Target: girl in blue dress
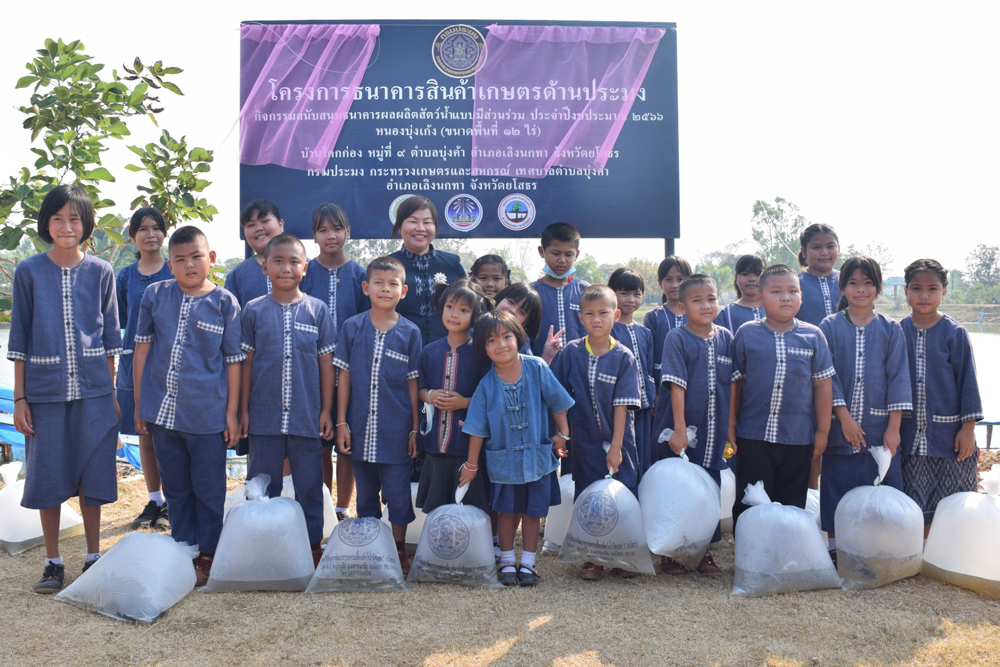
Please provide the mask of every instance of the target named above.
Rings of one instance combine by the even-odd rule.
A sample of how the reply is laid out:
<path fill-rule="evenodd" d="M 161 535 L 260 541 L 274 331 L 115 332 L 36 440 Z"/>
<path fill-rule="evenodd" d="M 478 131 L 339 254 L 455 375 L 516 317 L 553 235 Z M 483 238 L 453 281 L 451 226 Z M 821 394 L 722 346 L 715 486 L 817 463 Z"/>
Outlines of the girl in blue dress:
<path fill-rule="evenodd" d="M 820 505 L 822 529 L 829 533 L 829 547 L 835 561 L 836 546 L 834 528 L 835 511 L 843 495 L 859 486 L 869 486 L 878 475 L 877 463 L 866 448 L 884 446 L 892 453 L 891 467 L 881 483 L 902 490 L 903 486 L 900 458 L 896 455 L 900 442 L 900 427 L 903 410 L 912 410 L 911 392 L 903 332 L 898 323 L 874 310 L 874 305 L 882 286 L 881 270 L 877 262 L 867 257 L 852 257 L 844 263 L 840 276 L 841 310 L 823 320 L 820 327 L 830 347 L 836 373 L 833 379 L 833 407 L 835 418 L 832 422 L 827 447 L 822 456 L 823 468 Z"/>
<path fill-rule="evenodd" d="M 818 326 L 824 318 L 836 312 L 841 295 L 839 290 L 840 272 L 835 269 L 839 256 L 839 239 L 833 227 L 825 224 L 811 224 L 800 234 L 799 264 L 804 270 L 799 273 L 802 304 L 797 315 L 799 320 Z"/>
<path fill-rule="evenodd" d="M 499 514 L 499 532 L 501 559 L 498 579 L 505 584 L 535 585 L 540 575 L 535 565 L 540 520 L 547 515 L 549 507 L 561 503 L 561 494 L 556 473 L 558 456 L 565 456 L 569 435 L 567 412 L 574 402 L 541 358 L 518 354 L 526 339 L 524 330 L 513 316 L 505 312 L 485 313 L 476 324 L 472 345 L 478 357 L 490 359 L 494 363 L 473 394 L 462 430 L 470 436 L 468 459 L 461 467 L 460 486 L 471 483 L 477 477 L 481 450 L 485 447 L 487 468 L 491 482 L 490 504 Z M 515 565 L 514 536 L 519 520 L 522 524 L 523 551 L 520 566 Z M 556 433 L 551 433 L 549 427 L 550 414 L 556 423 Z"/>
<path fill-rule="evenodd" d="M 716 325 L 728 328 L 733 335 L 741 325 L 749 321 L 757 321 L 764 317 L 763 308 L 757 302 L 756 297 L 759 278 L 765 267 L 764 261 L 759 255 L 741 255 L 736 262 L 734 270 L 735 275 L 733 284 L 737 295 L 737 301 L 726 306 L 721 311 L 715 321 Z"/>
<path fill-rule="evenodd" d="M 153 528 L 164 530 L 170 529 L 168 509 L 163 493 L 151 437 L 137 434 L 134 423 L 135 406 L 132 365 L 136 330 L 142 296 L 147 286 L 173 277 L 162 253 L 162 247 L 166 234 L 166 222 L 159 210 L 149 207 L 140 207 L 132 216 L 129 223 L 129 237 L 137 246 L 136 261 L 120 270 L 116 282 L 119 317 L 124 322 L 123 349 L 118 366 L 116 388 L 116 397 L 122 413 L 118 431 L 123 434 L 138 436 L 140 460 L 149 501 L 140 514 L 131 524 L 132 529 Z"/>
<path fill-rule="evenodd" d="M 424 347 L 420 356 L 419 395 L 425 408 L 417 443 L 418 449 L 427 455 L 421 472 L 415 505 L 428 514 L 439 506 L 454 502 L 461 467 L 468 457 L 469 438 L 462 430 L 471 398 L 490 365 L 489 361 L 475 356 L 472 344 L 472 330 L 483 313 L 492 310 L 492 303 L 473 280 L 464 277 L 447 286 L 438 285 L 435 302 L 449 335 Z M 486 512 L 490 511 L 486 476 L 478 476 L 471 483 L 462 503 L 478 507 Z"/>
<path fill-rule="evenodd" d="M 492 300 L 496 300 L 498 294 L 510 285 L 510 270 L 505 260 L 500 256 L 493 254 L 487 254 L 476 259 L 470 270 L 470 275 L 476 279 L 484 294 Z"/>
<path fill-rule="evenodd" d="M 671 255 L 662 260 L 657 271 L 657 281 L 663 293 L 661 305 L 646 313 L 642 324 L 652 333 L 654 348 L 653 379 L 656 386 L 660 385 L 661 366 L 664 341 L 669 331 L 686 323 L 686 317 L 680 312 L 679 303 L 680 284 L 693 273 L 690 264 L 683 258 Z"/>
<path fill-rule="evenodd" d="M 100 535 L 101 505 L 118 500 L 115 455 L 120 414 L 114 394 L 115 356 L 122 352 L 113 270 L 107 262 L 81 251 L 80 245 L 91 236 L 94 226 L 94 210 L 86 190 L 64 184 L 49 191 L 40 207 L 37 226 L 39 236 L 53 247 L 19 263 L 15 273 L 8 358 L 15 363 L 14 420 L 16 430 L 24 435 L 27 473 L 21 505 L 39 510 L 46 551 L 45 569 L 34 591 L 53 594 L 63 587 L 64 567 L 58 544 L 61 503 L 78 495 L 85 529 L 87 550 L 84 572 L 100 557 Z"/>

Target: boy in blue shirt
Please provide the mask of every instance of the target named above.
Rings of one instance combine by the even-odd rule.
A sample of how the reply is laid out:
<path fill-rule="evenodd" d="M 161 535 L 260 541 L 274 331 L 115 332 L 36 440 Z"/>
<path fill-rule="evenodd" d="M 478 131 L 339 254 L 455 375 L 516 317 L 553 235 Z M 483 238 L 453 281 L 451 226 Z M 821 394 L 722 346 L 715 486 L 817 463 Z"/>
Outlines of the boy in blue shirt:
<path fill-rule="evenodd" d="M 222 526 L 226 486 L 225 466 L 227 445 L 234 448 L 239 437 L 238 409 L 241 374 L 240 364 L 246 357 L 240 349 L 240 308 L 234 296 L 207 279 L 215 257 L 203 232 L 192 225 L 175 230 L 169 240 L 169 263 L 175 279 L 152 283 L 143 294 L 136 333 L 133 366 L 137 433 L 151 435 L 165 495 L 171 510 L 171 535 L 176 541 L 199 546 L 201 553 L 194 561 L 198 586 L 206 583 Z"/>
<path fill-rule="evenodd" d="M 766 268 L 760 277 L 757 299 L 764 309 L 765 318 L 741 326 L 734 337 L 733 374 L 728 437 L 739 454 L 736 473 L 738 498 L 747 485 L 762 481 L 769 497 L 776 502 L 804 509 L 812 460 L 820 458 L 825 450 L 831 425 L 834 366 L 827 342 L 819 328 L 795 318 L 802 301 L 799 280 L 794 271 L 785 265 L 775 265 Z M 733 511 L 735 520 L 747 507 L 738 501 Z"/>
<path fill-rule="evenodd" d="M 323 517 L 323 471 L 321 463 L 322 439 L 330 440 L 334 431 L 331 415 L 334 378 L 332 357 L 337 342 L 326 304 L 298 290 L 307 265 L 305 248 L 299 239 L 289 234 L 280 234 L 269 241 L 264 250 L 264 267 L 272 287 L 271 293 L 250 301 L 242 313 L 242 348 L 248 357 L 243 363 L 241 399 L 241 436 L 249 436 L 252 446 L 247 476 L 270 475 L 269 497 L 281 495 L 284 458 L 289 460 L 296 499 L 303 509 L 315 564 L 322 557 Z"/>
<path fill-rule="evenodd" d="M 417 326 L 397 313 L 396 306 L 407 291 L 404 266 L 393 257 L 379 257 L 368 265 L 362 291 L 371 299 L 371 310 L 349 318 L 340 331 L 334 363 L 339 369 L 336 437 L 339 454 L 351 456 L 356 485 L 358 518 L 381 517 L 380 491 L 385 500 L 402 571 L 408 573 L 410 565 L 405 550 L 406 526 L 415 519 L 410 496 L 410 460 L 417 456 L 416 435 L 419 427 L 418 388 L 421 334 Z"/>
<path fill-rule="evenodd" d="M 270 293 L 272 286 L 263 269 L 264 250 L 268 242 L 283 231 L 284 223 L 276 206 L 265 199 L 256 199 L 245 206 L 241 212 L 240 220 L 245 240 L 254 251 L 254 256 L 247 258 L 231 270 L 226 276 L 224 287 L 236 297 L 241 308 L 245 307 L 251 300 Z"/>
<path fill-rule="evenodd" d="M 590 285 L 587 281 L 575 280 L 571 277 L 575 271 L 574 264 L 579 255 L 580 233 L 571 225 L 564 222 L 558 222 L 548 225 L 541 233 L 541 244 L 537 250 L 545 263 L 543 277 L 531 284 L 538 293 L 542 304 L 541 321 L 537 336 L 531 343 L 533 355 L 541 357 L 547 340 L 553 336 L 560 339 L 557 349 L 569 341 L 581 338 L 587 334 L 579 318 L 580 310 L 580 295 Z"/>

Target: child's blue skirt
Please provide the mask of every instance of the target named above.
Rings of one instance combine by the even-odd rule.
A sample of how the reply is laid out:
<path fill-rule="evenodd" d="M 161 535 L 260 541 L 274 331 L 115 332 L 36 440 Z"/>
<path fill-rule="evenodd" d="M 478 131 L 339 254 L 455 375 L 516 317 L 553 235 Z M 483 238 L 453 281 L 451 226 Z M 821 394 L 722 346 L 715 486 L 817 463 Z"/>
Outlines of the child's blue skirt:
<path fill-rule="evenodd" d="M 510 514 L 523 514 L 531 517 L 540 518 L 547 516 L 550 507 L 561 503 L 561 493 L 556 473 L 552 472 L 535 481 L 524 484 L 507 484 L 495 483 L 491 484 L 490 504 L 494 511 Z"/>
<path fill-rule="evenodd" d="M 81 492 L 85 497 L 87 506 L 96 506 L 117 501 L 116 447 L 119 420 L 114 407 L 114 395 L 110 393 L 102 396 L 64 402 L 30 403 L 32 421 L 36 434 L 25 438 L 26 474 L 22 506 L 31 509 L 46 509 L 55 507 Z"/>

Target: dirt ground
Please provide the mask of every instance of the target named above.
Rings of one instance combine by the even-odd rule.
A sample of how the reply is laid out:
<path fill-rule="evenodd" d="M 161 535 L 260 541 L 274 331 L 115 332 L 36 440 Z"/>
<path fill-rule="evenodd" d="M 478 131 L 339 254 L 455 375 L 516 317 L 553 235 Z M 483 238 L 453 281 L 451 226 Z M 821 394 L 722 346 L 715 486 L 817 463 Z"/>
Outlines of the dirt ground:
<path fill-rule="evenodd" d="M 575 567 L 556 563 L 553 556 L 539 557 L 544 582 L 536 589 L 484 591 L 434 584 L 412 584 L 407 594 L 192 593 L 148 628 L 119 622 L 31 592 L 43 566 L 43 549 L 37 548 L 15 557 L 0 553 L 0 664 L 199 665 L 263 664 L 324 665 L 874 665 L 1000 665 L 1000 602 L 920 576 L 874 590 L 857 592 L 830 590 L 752 599 L 731 597 L 734 546 L 729 536 L 714 553 L 725 574 L 713 578 L 699 575 L 641 577 L 627 582 L 612 575 L 594 584 L 578 580 Z M 104 511 L 102 548 L 106 551 L 122 536 L 147 499 L 141 479 L 122 482 L 119 502 Z M 69 582 L 79 575 L 85 549 L 82 536 L 61 543 Z M 996 453 L 982 459 L 983 468 L 998 460 Z"/>

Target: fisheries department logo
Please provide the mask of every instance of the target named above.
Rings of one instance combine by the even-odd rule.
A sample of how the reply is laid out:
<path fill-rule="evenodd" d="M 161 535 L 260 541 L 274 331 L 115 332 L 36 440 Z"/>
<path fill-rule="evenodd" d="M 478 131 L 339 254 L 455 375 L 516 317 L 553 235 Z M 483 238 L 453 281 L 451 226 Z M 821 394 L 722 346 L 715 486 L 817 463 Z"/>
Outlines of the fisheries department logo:
<path fill-rule="evenodd" d="M 436 37 L 432 44 L 432 56 L 436 65 L 441 72 L 453 78 L 466 78 L 471 76 L 476 72 L 478 63 L 485 46 L 484 37 L 478 30 L 468 25 L 456 24 L 443 29 Z"/>
<path fill-rule="evenodd" d="M 338 535 L 342 542 L 352 547 L 361 547 L 371 543 L 377 538 L 381 529 L 381 522 L 373 517 L 367 517 L 365 518 L 349 518 L 339 523 L 338 528 Z"/>
<path fill-rule="evenodd" d="M 397 211 L 402 202 L 415 195 L 411 193 L 412 194 L 407 194 L 401 195 L 393 200 L 389 208 L 389 217 L 391 224 L 395 225 Z"/>
<path fill-rule="evenodd" d="M 454 229 L 461 232 L 468 232 L 478 226 L 483 217 L 483 208 L 478 199 L 471 195 L 461 194 L 450 199 L 445 208 L 445 218 L 448 224 Z"/>
<path fill-rule="evenodd" d="M 530 226 L 536 217 L 536 208 L 531 199 L 521 194 L 510 194 L 502 200 L 498 208 L 498 217 L 503 226 L 514 231 L 521 231 Z"/>
<path fill-rule="evenodd" d="M 467 550 L 470 540 L 470 532 L 464 523 L 459 518 L 448 515 L 442 515 L 429 522 L 425 529 L 428 536 L 428 543 L 433 553 L 442 559 L 451 560 L 460 556 Z"/>
<path fill-rule="evenodd" d="M 595 491 L 584 497 L 577 508 L 576 512 L 582 528 L 589 534 L 596 537 L 605 535 L 611 532 L 617 524 L 619 514 L 615 500 L 607 493 Z"/>

